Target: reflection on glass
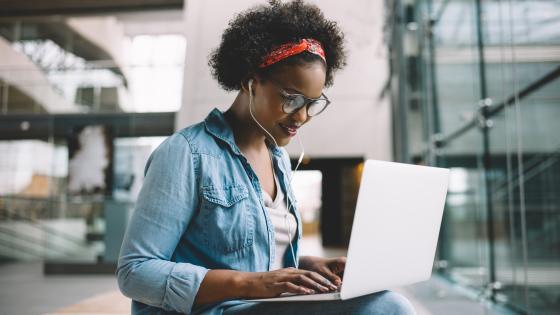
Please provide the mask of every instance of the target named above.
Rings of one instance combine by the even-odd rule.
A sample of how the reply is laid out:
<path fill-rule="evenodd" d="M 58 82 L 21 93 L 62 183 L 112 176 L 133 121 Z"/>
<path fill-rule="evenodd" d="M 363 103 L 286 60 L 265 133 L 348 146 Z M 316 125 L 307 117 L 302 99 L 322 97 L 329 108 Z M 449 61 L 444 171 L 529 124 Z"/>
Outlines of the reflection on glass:
<path fill-rule="evenodd" d="M 450 186 L 440 240 L 439 254 L 441 273 L 470 290 L 479 299 L 497 302 L 521 314 L 558 314 L 560 310 L 560 155 L 560 125 L 557 120 L 560 115 L 560 79 L 558 74 L 560 65 L 560 2 L 550 0 L 526 1 L 488 1 L 432 0 L 410 4 L 416 24 L 421 26 L 415 34 L 420 47 L 418 72 L 410 71 L 409 83 L 415 94 L 407 95 L 410 106 L 407 125 L 410 134 L 428 134 L 421 139 L 409 136 L 412 161 L 432 161 L 437 165 L 451 168 Z M 412 120 L 418 102 L 424 106 L 422 119 Z M 401 63 L 418 62 L 412 58 Z M 429 143 L 436 138 L 438 143 Z"/>
<path fill-rule="evenodd" d="M 186 42 L 183 35 L 126 35 L 122 30 L 123 26 L 109 18 L 84 18 L 54 19 L 50 20 L 0 21 L 0 49 L 7 58 L 0 60 L 0 108 L 4 114 L 13 113 L 81 113 L 150 112 L 177 111 L 180 107 Z M 100 32 L 92 32 L 96 27 Z"/>

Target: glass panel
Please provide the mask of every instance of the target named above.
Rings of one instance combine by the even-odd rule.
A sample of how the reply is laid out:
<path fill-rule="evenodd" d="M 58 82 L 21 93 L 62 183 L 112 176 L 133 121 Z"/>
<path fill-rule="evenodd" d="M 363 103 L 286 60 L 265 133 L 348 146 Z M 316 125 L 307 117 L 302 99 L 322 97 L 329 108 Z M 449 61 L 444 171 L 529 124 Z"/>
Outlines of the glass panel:
<path fill-rule="evenodd" d="M 438 117 L 434 117 L 439 125 L 441 134 L 448 134 L 467 121 L 473 118 L 473 113 L 477 110 L 480 97 L 480 80 L 478 50 L 476 39 L 476 22 L 474 2 L 465 1 L 453 1 L 443 2 L 433 4 L 433 10 L 443 9 L 442 14 L 433 28 L 435 49 L 434 53 L 435 71 L 437 91 Z"/>
<path fill-rule="evenodd" d="M 477 298 L 497 302 L 523 314 L 557 314 L 560 309 L 560 204 L 560 147 L 558 118 L 560 114 L 560 79 L 556 77 L 540 82 L 545 75 L 557 73 L 560 65 L 559 48 L 560 2 L 551 0 L 523 1 L 502 1 L 428 0 L 424 1 L 403 1 L 402 26 L 392 33 L 393 39 L 402 40 L 392 50 L 402 52 L 404 60 L 395 59 L 392 64 L 395 68 L 392 79 L 400 84 L 404 72 L 408 85 L 400 89 L 395 107 L 400 108 L 405 98 L 406 116 L 399 112 L 394 122 L 408 128 L 408 139 L 402 140 L 397 128 L 395 152 L 398 159 L 408 162 L 408 158 L 400 146 L 405 141 L 414 163 L 426 163 L 451 168 L 450 184 L 438 252 L 438 265 L 444 275 L 472 290 Z M 518 94 L 519 102 L 485 118 L 486 108 L 493 114 L 498 105 Z M 401 71 L 399 64 L 406 64 L 406 72 Z"/>
<path fill-rule="evenodd" d="M 560 172 L 560 142 L 556 136 L 560 133 L 560 129 L 554 121 L 560 114 L 557 98 L 550 97 L 550 92 L 559 90 L 555 82 L 520 102 L 519 108 L 512 106 L 492 118 L 491 145 L 493 171 L 492 184 L 492 202 L 495 215 L 496 275 L 501 287 L 497 295 L 500 301 L 509 303 L 516 309 L 534 312 L 540 314 L 555 314 L 560 307 L 558 300 L 560 296 L 560 278 L 555 276 L 560 269 L 560 250 L 558 246 L 560 225 L 560 204 L 558 196 L 559 187 L 558 176 Z"/>
<path fill-rule="evenodd" d="M 482 139 L 480 130 L 475 127 L 449 141 L 445 142 L 445 146 L 433 152 L 437 164 L 451 169 L 449 193 L 447 198 L 438 251 L 439 263 L 442 272 L 454 281 L 474 291 L 476 295 L 484 295 L 490 272 L 486 222 L 487 212 L 485 193 L 485 175 L 482 160 Z M 427 16 L 439 18 L 433 27 L 433 39 L 426 37 L 426 48 L 432 39 L 433 53 L 426 56 L 433 58 L 433 72 L 435 88 L 427 86 L 438 93 L 430 106 L 438 105 L 432 112 L 430 121 L 438 125 L 441 135 L 447 136 L 474 118 L 479 106 L 480 94 L 480 79 L 478 51 L 476 36 L 476 19 L 474 2 L 464 1 L 433 1 L 430 12 Z M 485 313 L 482 304 L 479 309 L 480 313 Z"/>
<path fill-rule="evenodd" d="M 164 140 L 161 136 L 148 138 L 136 138 L 116 139 L 114 147 L 114 171 L 112 188 L 113 192 L 96 193 L 95 189 L 90 192 L 83 185 L 81 193 L 71 193 L 68 188 L 71 184 L 69 150 L 65 143 L 55 144 L 39 140 L 5 141 L 0 142 L 0 215 L 0 256 L 13 257 L 28 260 L 43 259 L 49 262 L 104 262 L 115 263 L 127 220 L 135 201 L 144 176 L 144 167 L 151 152 Z M 87 167 L 79 169 L 91 175 L 92 169 Z"/>
<path fill-rule="evenodd" d="M 560 117 L 560 109 L 557 105 L 560 97 L 560 80 L 556 79 L 520 100 L 518 106 L 512 105 L 493 117 L 490 132 L 490 153 L 492 157 L 491 197 L 494 214 L 496 280 L 499 282 L 496 300 L 503 302 L 515 310 L 532 314 L 556 314 L 560 308 L 560 278 L 554 275 L 560 274 L 560 240 L 558 236 L 560 216 L 560 203 L 558 199 L 559 184 L 556 178 L 560 172 L 559 157 L 560 152 L 559 129 L 556 117 Z M 487 73 L 487 89 L 493 104 L 497 104 L 519 91 L 531 85 L 560 65 L 557 52 L 559 39 L 558 32 L 554 31 L 560 21 L 560 5 L 553 1 L 518 2 L 514 1 L 485 2 L 483 7 L 485 18 L 485 66 Z"/>
<path fill-rule="evenodd" d="M 184 35 L 124 35 L 122 22 L 110 17 L 82 17 L 23 21 L 13 20 L 0 21 L 0 50 L 5 51 L 6 59 L 0 61 L 0 108 L 4 114 L 11 113 L 79 113 L 152 112 L 177 111 L 180 107 L 186 43 Z M 94 28 L 99 29 L 99 34 L 89 31 Z"/>
<path fill-rule="evenodd" d="M 438 162 L 451 169 L 449 190 L 446 205 L 440 243 L 439 255 L 445 262 L 445 273 L 453 280 L 478 292 L 483 292 L 489 277 L 489 263 L 486 222 L 487 214 L 485 192 L 485 181 L 480 148 L 482 147 L 479 129 L 472 129 L 462 137 L 458 138 L 447 147 L 439 151 Z M 468 143 L 472 146 L 466 147 L 464 143 Z M 472 148 L 466 151 L 465 148 Z"/>
<path fill-rule="evenodd" d="M 523 49 L 520 51 L 539 51 L 546 47 L 551 48 L 555 45 L 560 44 L 560 35 L 557 30 L 560 28 L 560 5 L 558 1 L 550 0 L 516 1 L 505 1 L 495 0 L 491 1 L 483 1 L 482 7 L 484 18 L 484 38 L 485 48 L 490 48 L 493 46 L 510 45 L 510 38 L 500 36 L 501 33 L 511 33 L 514 37 L 515 45 L 520 46 L 519 48 L 528 48 L 528 50 Z"/>
<path fill-rule="evenodd" d="M 149 35 L 141 32 L 152 31 L 145 15 L 142 22 L 135 20 L 134 13 L 126 14 L 75 17 L 63 16 L 0 19 L 0 114 L 5 118 L 11 115 L 42 114 L 41 116 L 23 116 L 20 130 L 9 130 L 1 139 L 26 137 L 24 130 L 41 130 L 42 139 L 30 140 L 0 141 L 0 260 L 9 259 L 41 260 L 59 263 L 115 263 L 129 213 L 132 209 L 144 176 L 143 172 L 147 158 L 163 138 L 135 138 L 137 128 L 147 130 L 136 125 L 134 117 L 126 115 L 91 115 L 92 120 L 100 120 L 114 127 L 109 127 L 87 122 L 90 114 L 116 114 L 142 112 L 173 112 L 179 109 L 181 100 L 186 41 L 181 32 L 173 33 L 174 23 L 182 20 L 183 12 L 179 10 L 177 16 L 165 26 L 172 34 Z M 73 116 L 59 116 L 80 127 L 74 128 L 57 121 L 55 134 L 53 117 L 46 114 L 85 114 Z M 117 128 L 133 138 L 113 138 L 119 134 Z M 162 23 L 161 18 L 155 17 L 155 24 Z"/>

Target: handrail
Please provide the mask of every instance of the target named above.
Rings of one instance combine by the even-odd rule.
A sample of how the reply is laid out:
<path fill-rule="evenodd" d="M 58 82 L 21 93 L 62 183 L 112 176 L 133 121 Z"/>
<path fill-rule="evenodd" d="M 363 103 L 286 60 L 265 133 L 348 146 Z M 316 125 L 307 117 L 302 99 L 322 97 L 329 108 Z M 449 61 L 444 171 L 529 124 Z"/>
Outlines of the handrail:
<path fill-rule="evenodd" d="M 516 100 L 520 100 L 528 96 L 534 92 L 545 86 L 549 83 L 553 82 L 556 78 L 560 77 L 560 66 L 559 66 L 528 86 L 523 89 L 518 93 L 512 95 L 504 101 L 499 104 L 492 107 L 488 110 L 488 118 L 492 117 L 503 110 L 506 106 L 514 104 Z"/>
<path fill-rule="evenodd" d="M 516 100 L 520 100 L 532 94 L 553 81 L 560 76 L 560 65 L 553 70 L 527 86 L 517 93 L 510 96 L 500 103 L 482 112 L 482 113 L 486 112 L 485 117 L 487 119 L 494 116 L 503 110 L 508 106 L 514 104 Z M 441 136 L 434 140 L 435 147 L 441 148 L 468 131 L 479 123 L 479 116 L 475 116 L 464 124 L 464 125 L 451 132 L 447 135 Z"/>
<path fill-rule="evenodd" d="M 451 0 L 444 0 L 440 5 L 437 11 L 430 19 L 430 21 L 431 25 L 434 25 L 439 22 L 445 11 L 450 1 Z"/>
<path fill-rule="evenodd" d="M 530 179 L 535 177 L 560 160 L 560 146 L 558 148 L 545 158 L 546 159 L 538 160 L 536 157 L 524 163 L 523 176 L 523 181 L 526 182 Z M 504 194 L 508 187 L 508 183 L 506 179 L 505 183 L 494 189 L 492 193 L 493 199 L 497 199 L 501 198 Z M 518 176 L 512 179 L 512 183 L 513 187 L 518 186 L 521 182 Z M 513 172 L 514 174 L 517 172 Z"/>
<path fill-rule="evenodd" d="M 31 244 L 35 245 L 43 250 L 49 250 L 56 251 L 64 255 L 70 255 L 71 253 L 55 247 L 51 248 L 46 247 L 45 245 L 41 244 L 43 240 L 41 238 L 30 236 L 32 235 L 26 234 L 22 234 L 16 233 L 12 230 L 2 226 L 0 226 L 0 234 L 3 234 L 11 236 L 28 243 Z M 38 256 L 42 257 L 41 255 Z"/>
<path fill-rule="evenodd" d="M 55 229 L 53 229 L 47 226 L 43 226 L 39 221 L 33 218 L 25 216 L 10 209 L 7 206 L 3 208 L 9 215 L 12 215 L 19 219 L 26 221 L 31 223 L 33 227 L 37 229 L 51 234 L 59 237 L 80 246 L 84 245 L 83 241 L 71 235 Z"/>
<path fill-rule="evenodd" d="M 20 251 L 21 250 L 27 254 L 30 255 L 34 256 L 40 259 L 41 258 L 43 258 L 43 256 L 38 253 L 34 251 L 29 250 L 29 248 L 21 249 L 20 247 Z M 7 244 L 9 243 L 1 239 L 0 240 L 0 247 L 11 248 L 11 244 Z M 7 256 L 10 257 L 12 256 Z"/>
<path fill-rule="evenodd" d="M 83 246 L 84 242 L 81 240 L 71 235 L 55 229 L 53 229 L 47 226 L 43 226 L 41 223 L 34 219 L 27 217 L 21 215 L 10 210 L 7 211 L 9 211 L 18 218 L 22 219 L 24 221 L 31 223 L 33 227 L 37 229 L 51 234 L 73 243 L 76 245 Z"/>

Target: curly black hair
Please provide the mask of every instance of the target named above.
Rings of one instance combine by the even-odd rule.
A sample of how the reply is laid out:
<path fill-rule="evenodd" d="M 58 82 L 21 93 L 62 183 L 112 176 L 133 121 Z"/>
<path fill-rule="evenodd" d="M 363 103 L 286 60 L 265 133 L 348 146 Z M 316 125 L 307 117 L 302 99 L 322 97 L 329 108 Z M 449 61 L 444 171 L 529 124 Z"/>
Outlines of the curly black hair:
<path fill-rule="evenodd" d="M 285 3 L 276 0 L 272 0 L 266 5 L 260 5 L 240 13 L 230 22 L 228 27 L 223 33 L 220 46 L 211 53 L 209 63 L 213 75 L 224 89 L 229 91 L 241 89 L 241 84 L 254 75 L 258 75 L 265 78 L 281 66 L 307 63 L 321 60 L 319 56 L 306 52 L 287 58 L 266 68 L 259 68 L 258 66 L 266 55 L 279 45 L 289 42 L 295 42 L 305 38 L 313 38 L 321 43 L 325 53 L 326 65 L 326 86 L 331 86 L 333 82 L 333 72 L 344 67 L 346 63 L 346 56 L 344 48 L 344 36 L 336 22 L 326 19 L 321 11 L 317 6 L 305 3 L 301 0 L 297 0 Z"/>

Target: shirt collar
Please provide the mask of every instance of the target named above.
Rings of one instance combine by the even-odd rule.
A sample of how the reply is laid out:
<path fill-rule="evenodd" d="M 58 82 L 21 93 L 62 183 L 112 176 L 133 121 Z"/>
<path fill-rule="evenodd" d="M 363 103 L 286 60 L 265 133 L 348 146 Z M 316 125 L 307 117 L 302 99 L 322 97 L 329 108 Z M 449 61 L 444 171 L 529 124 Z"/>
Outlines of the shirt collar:
<path fill-rule="evenodd" d="M 204 121 L 206 130 L 213 136 L 218 139 L 226 143 L 235 154 L 242 155 L 242 154 L 235 142 L 235 140 L 233 132 L 223 113 L 219 109 L 215 108 L 207 115 Z M 270 144 L 269 147 L 273 155 L 278 158 L 282 156 L 282 152 L 280 148 Z"/>

